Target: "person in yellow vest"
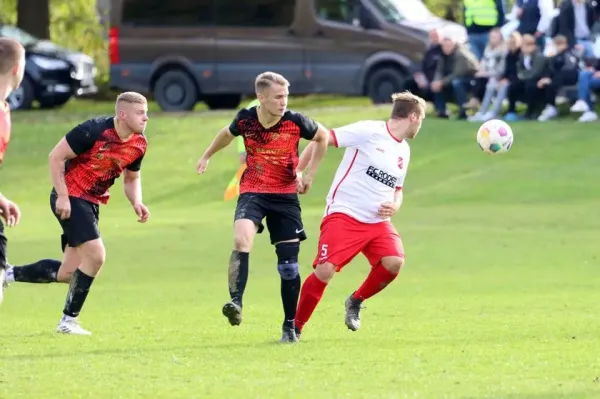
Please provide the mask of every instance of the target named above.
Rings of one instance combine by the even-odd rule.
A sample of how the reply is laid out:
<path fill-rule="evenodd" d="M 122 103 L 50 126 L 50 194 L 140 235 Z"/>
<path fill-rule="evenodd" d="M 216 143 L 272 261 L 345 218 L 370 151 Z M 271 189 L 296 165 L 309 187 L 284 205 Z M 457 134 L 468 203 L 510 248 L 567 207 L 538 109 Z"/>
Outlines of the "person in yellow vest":
<path fill-rule="evenodd" d="M 468 42 L 471 50 L 478 60 L 481 60 L 489 39 L 489 32 L 496 27 L 502 26 L 505 22 L 505 14 L 504 5 L 502 0 L 464 0 L 464 4 L 463 8 L 464 14 L 464 22 L 468 35 Z"/>
<path fill-rule="evenodd" d="M 240 164 L 238 169 L 228 184 L 225 191 L 224 196 L 225 201 L 231 200 L 235 198 L 239 195 L 239 185 L 240 179 L 242 175 L 246 168 L 246 151 L 243 139 L 241 135 L 236 138 L 237 142 L 237 146 L 236 146 Z M 254 100 L 247 104 L 245 108 L 248 109 L 259 105 L 260 103 L 258 99 L 254 99 Z"/>

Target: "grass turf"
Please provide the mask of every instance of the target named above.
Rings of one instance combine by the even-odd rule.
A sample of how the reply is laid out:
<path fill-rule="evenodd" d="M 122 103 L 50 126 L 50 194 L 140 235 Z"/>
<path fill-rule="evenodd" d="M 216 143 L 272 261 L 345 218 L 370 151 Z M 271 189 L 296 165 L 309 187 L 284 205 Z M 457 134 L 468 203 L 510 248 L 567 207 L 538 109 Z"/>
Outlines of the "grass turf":
<path fill-rule="evenodd" d="M 232 240 L 232 214 L 235 202 L 222 202 L 223 190 L 238 166 L 233 146 L 214 157 L 205 176 L 196 176 L 193 164 L 217 131 L 231 119 L 231 112 L 152 116 L 148 130 L 150 147 L 142 169 L 145 201 L 153 213 L 150 223 L 141 226 L 124 198 L 121 179 L 113 186 L 110 204 L 101 209 L 101 230 L 107 246 L 107 264 L 94 285 L 82 314 L 82 325 L 95 333 L 90 337 L 58 336 L 52 333 L 60 315 L 68 286 L 12 284 L 7 290 L 0 314 L 0 398 L 267 398 L 600 398 L 600 321 L 597 313 L 600 216 L 597 211 L 600 136 L 596 126 L 563 122 L 514 124 L 515 143 L 510 153 L 491 157 L 480 152 L 474 140 L 476 125 L 427 119 L 419 136 L 413 142 L 403 208 L 395 219 L 407 252 L 407 264 L 399 278 L 382 293 L 365 303 L 362 330 L 352 333 L 343 325 L 344 299 L 363 281 L 369 267 L 361 256 L 335 277 L 297 346 L 278 345 L 282 315 L 274 251 L 266 236 L 259 236 L 253 251 L 243 324 L 233 329 L 219 312 L 227 297 L 227 266 Z M 20 204 L 23 214 L 22 225 L 9 230 L 9 261 L 18 264 L 60 255 L 59 227 L 48 207 L 50 184 L 46 156 L 57 140 L 88 112 L 110 112 L 110 105 L 83 110 L 72 104 L 70 111 L 14 113 L 14 134 L 1 175 L 2 192 Z M 309 238 L 301 250 L 302 276 L 310 274 L 325 196 L 342 151 L 331 148 L 310 193 L 301 199 Z M 387 108 L 360 107 L 310 111 L 310 116 L 333 128 L 359 119 L 387 117 Z"/>

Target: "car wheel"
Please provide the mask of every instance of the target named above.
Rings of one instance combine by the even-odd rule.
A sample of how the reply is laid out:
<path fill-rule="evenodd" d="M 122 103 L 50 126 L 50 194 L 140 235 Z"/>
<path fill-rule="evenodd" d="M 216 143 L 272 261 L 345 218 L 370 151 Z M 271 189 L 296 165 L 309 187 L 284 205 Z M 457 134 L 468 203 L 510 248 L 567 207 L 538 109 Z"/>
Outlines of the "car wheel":
<path fill-rule="evenodd" d="M 31 109 L 33 102 L 35 99 L 35 95 L 33 87 L 31 80 L 28 76 L 25 76 L 20 86 L 9 95 L 7 101 L 11 110 L 26 110 Z"/>
<path fill-rule="evenodd" d="M 193 109 L 198 100 L 198 95 L 195 82 L 191 76 L 186 72 L 182 70 L 168 70 L 159 76 L 154 87 L 154 97 L 163 111 L 188 111 Z"/>
<path fill-rule="evenodd" d="M 374 70 L 369 76 L 366 89 L 368 97 L 376 104 L 388 103 L 392 101 L 391 98 L 392 94 L 399 92 L 403 89 L 405 82 L 405 76 L 401 71 L 395 68 L 386 67 Z"/>

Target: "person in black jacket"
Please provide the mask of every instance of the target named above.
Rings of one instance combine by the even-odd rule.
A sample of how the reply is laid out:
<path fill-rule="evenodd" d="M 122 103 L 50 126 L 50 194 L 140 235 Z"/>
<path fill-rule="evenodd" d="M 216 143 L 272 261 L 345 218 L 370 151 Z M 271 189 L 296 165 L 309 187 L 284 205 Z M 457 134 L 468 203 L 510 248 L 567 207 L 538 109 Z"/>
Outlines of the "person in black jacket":
<path fill-rule="evenodd" d="M 557 53 L 548 60 L 547 68 L 543 76 L 538 82 L 537 87 L 544 91 L 544 95 L 545 107 L 538 119 L 540 121 L 546 121 L 557 116 L 558 112 L 556 108 L 555 100 L 559 89 L 565 86 L 575 85 L 578 80 L 578 59 L 569 48 L 568 38 L 562 35 L 557 35 L 553 40 Z"/>
<path fill-rule="evenodd" d="M 411 79 L 406 82 L 405 89 L 426 100 L 430 100 L 433 98 L 430 86 L 434 78 L 438 63 L 442 55 L 442 51 L 440 43 L 440 34 L 437 29 L 433 29 L 429 33 L 430 46 L 424 55 L 420 67 L 413 75 L 413 79 Z"/>
<path fill-rule="evenodd" d="M 596 17 L 596 12 L 591 0 L 563 0 L 559 7 L 560 12 L 553 21 L 551 27 L 551 35 L 554 39 L 557 35 L 562 35 L 567 38 L 570 49 L 576 49 L 582 53 L 585 58 L 590 58 L 594 57 L 592 32 Z"/>

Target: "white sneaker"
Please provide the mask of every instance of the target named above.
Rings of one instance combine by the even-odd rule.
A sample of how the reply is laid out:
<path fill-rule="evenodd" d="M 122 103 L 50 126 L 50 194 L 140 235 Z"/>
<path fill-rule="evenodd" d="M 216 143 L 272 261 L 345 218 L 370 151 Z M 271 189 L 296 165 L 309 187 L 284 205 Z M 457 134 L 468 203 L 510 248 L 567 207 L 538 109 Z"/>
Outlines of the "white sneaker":
<path fill-rule="evenodd" d="M 592 111 L 588 111 L 584 113 L 583 114 L 578 120 L 580 122 L 592 122 L 597 120 L 598 118 L 598 116 L 596 112 Z"/>
<path fill-rule="evenodd" d="M 14 270 L 13 266 L 8 265 L 7 264 L 5 277 L 3 285 L 4 287 L 8 287 L 10 284 L 11 283 L 15 281 L 14 278 Z"/>
<path fill-rule="evenodd" d="M 474 115 L 470 116 L 468 119 L 468 121 L 473 122 L 478 122 L 482 121 L 482 114 L 478 112 Z"/>
<path fill-rule="evenodd" d="M 78 335 L 92 335 L 92 333 L 86 330 L 81 327 L 77 318 L 72 318 L 67 316 L 63 316 L 60 321 L 56 329 L 57 333 L 69 334 Z"/>
<path fill-rule="evenodd" d="M 558 115 L 558 111 L 557 111 L 556 107 L 548 105 L 543 111 L 541 115 L 539 116 L 538 121 L 544 122 L 554 118 Z"/>
<path fill-rule="evenodd" d="M 571 112 L 586 112 L 590 111 L 588 104 L 585 101 L 581 100 L 577 100 L 573 106 L 570 109 Z"/>
<path fill-rule="evenodd" d="M 496 118 L 496 114 L 494 112 L 490 111 L 489 111 L 483 115 L 481 119 L 483 122 L 488 121 Z"/>

